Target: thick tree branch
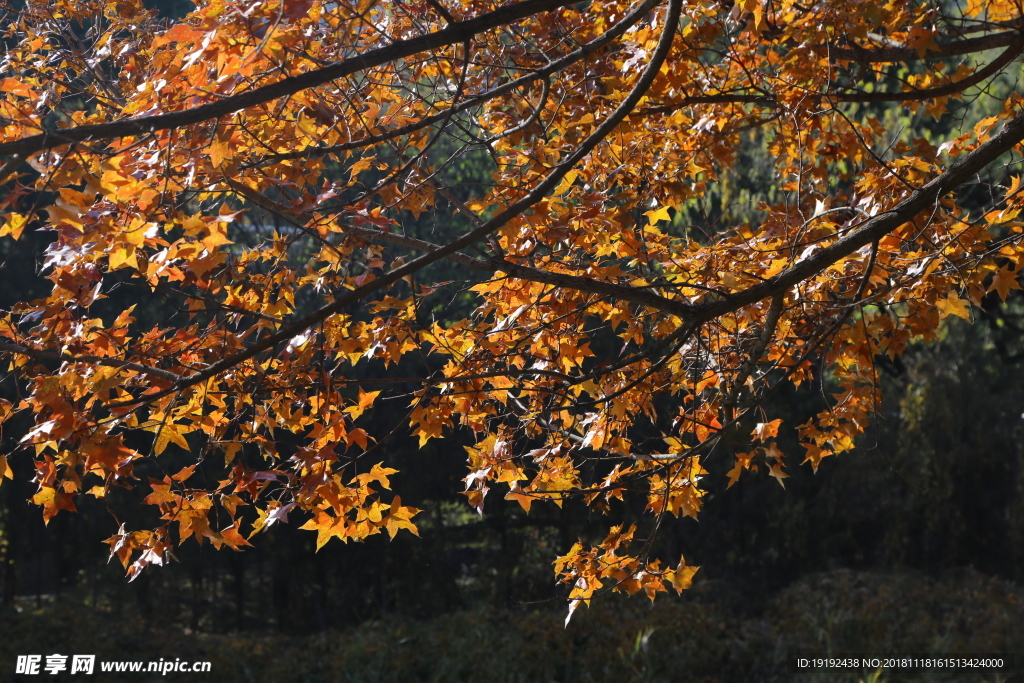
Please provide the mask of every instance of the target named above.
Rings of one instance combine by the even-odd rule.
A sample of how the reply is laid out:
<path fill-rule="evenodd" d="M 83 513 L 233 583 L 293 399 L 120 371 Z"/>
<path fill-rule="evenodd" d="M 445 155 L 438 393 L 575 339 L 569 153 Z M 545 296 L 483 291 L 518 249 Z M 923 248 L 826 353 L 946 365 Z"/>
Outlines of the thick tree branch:
<path fill-rule="evenodd" d="M 546 82 L 549 77 L 571 65 L 599 51 L 639 22 L 654 5 L 646 1 L 599 37 L 544 67 L 482 93 L 468 97 L 461 102 L 417 121 L 379 134 L 330 146 L 312 147 L 291 152 L 267 156 L 242 166 L 244 168 L 260 167 L 284 161 L 303 158 L 312 158 L 371 146 L 409 134 L 448 119 L 453 115 L 477 106 L 541 79 Z"/>
<path fill-rule="evenodd" d="M 933 88 L 892 93 L 888 92 L 874 93 L 861 92 L 830 94 L 828 98 L 842 102 L 859 102 L 863 103 L 880 102 L 918 101 L 952 95 L 963 91 L 993 76 L 1019 56 L 1024 49 L 1024 33 L 1016 33 L 1016 39 L 992 63 L 961 80 Z"/>
<path fill-rule="evenodd" d="M 818 53 L 836 60 L 845 60 L 863 63 L 886 63 L 919 61 L 923 57 L 916 48 L 902 47 L 867 48 L 858 46 L 844 47 L 828 44 L 822 44 L 814 47 Z M 971 54 L 991 49 L 1011 46 L 1019 39 L 1020 31 L 1012 30 L 978 37 L 939 44 L 937 48 L 927 49 L 923 56 L 924 60 Z"/>
<path fill-rule="evenodd" d="M 799 283 L 816 275 L 838 261 L 910 222 L 918 214 L 935 206 L 939 199 L 971 179 L 981 170 L 1024 140 L 1024 113 L 1005 123 L 1001 130 L 970 153 L 956 160 L 948 169 L 891 209 L 870 219 L 863 225 L 779 274 L 745 290 L 708 303 L 693 305 L 692 314 L 696 319 L 707 321 L 785 291 Z"/>
<path fill-rule="evenodd" d="M 248 91 L 186 110 L 107 123 L 52 130 L 18 140 L 0 144 L 0 157 L 15 155 L 27 157 L 38 152 L 74 142 L 108 140 L 178 128 L 217 118 L 284 97 L 390 62 L 428 51 L 464 42 L 483 32 L 538 14 L 573 4 L 572 0 L 524 0 L 471 19 L 453 24 L 443 30 L 375 49 L 364 54 Z"/>
<path fill-rule="evenodd" d="M 860 91 L 835 93 L 825 93 L 824 96 L 833 101 L 857 103 L 920 101 L 952 95 L 963 91 L 993 76 L 1008 65 L 1024 51 L 1024 32 L 1013 31 L 998 35 L 1013 39 L 1006 41 L 1001 38 L 999 44 L 988 47 L 1007 45 L 1007 49 L 988 65 L 962 80 L 933 88 L 895 92 L 876 92 L 872 93 Z M 721 93 L 719 94 L 687 97 L 673 103 L 644 108 L 634 113 L 635 116 L 671 113 L 681 108 L 703 104 L 757 104 L 776 108 L 779 103 L 774 95 L 760 95 Z M 900 60 L 878 59 L 874 61 L 904 61 Z M 909 50 L 916 55 L 916 50 Z"/>
<path fill-rule="evenodd" d="M 608 282 L 604 282 L 586 277 L 548 271 L 519 265 L 504 259 L 493 258 L 487 261 L 490 269 L 500 271 L 518 279 L 548 284 L 578 291 L 596 294 L 643 305 L 650 308 L 681 316 L 692 313 L 691 304 L 663 297 L 649 290 Z"/>

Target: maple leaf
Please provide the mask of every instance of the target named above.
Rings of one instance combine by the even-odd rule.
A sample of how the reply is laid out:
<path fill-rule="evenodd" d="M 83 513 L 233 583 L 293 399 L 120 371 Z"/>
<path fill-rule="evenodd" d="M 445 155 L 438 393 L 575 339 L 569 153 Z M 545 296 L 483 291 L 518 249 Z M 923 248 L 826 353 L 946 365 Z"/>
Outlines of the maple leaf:
<path fill-rule="evenodd" d="M 956 292 L 952 292 L 947 297 L 936 302 L 936 306 L 940 312 L 940 318 L 945 318 L 951 315 L 955 315 L 964 319 L 970 321 L 971 317 L 965 301 L 961 299 Z"/>
<path fill-rule="evenodd" d="M 314 517 L 300 527 L 302 529 L 318 531 L 316 549 L 318 552 L 331 538 L 337 537 L 347 541 L 347 528 L 343 517 L 335 517 L 322 510 L 315 510 Z"/>
<path fill-rule="evenodd" d="M 785 485 L 783 479 L 790 477 L 782 469 L 782 463 L 776 463 L 771 465 L 769 474 L 785 489 Z"/>
<path fill-rule="evenodd" d="M 680 593 L 684 590 L 691 587 L 693 578 L 699 568 L 685 565 L 685 561 L 681 556 L 679 564 L 672 574 L 671 582 L 676 591 Z"/>
<path fill-rule="evenodd" d="M 743 470 L 748 469 L 754 469 L 756 472 L 756 466 L 751 462 L 755 454 L 753 451 L 749 453 L 737 453 L 734 468 L 727 473 L 729 481 L 727 488 L 731 488 L 738 480 Z"/>
<path fill-rule="evenodd" d="M 230 548 L 237 551 L 241 550 L 241 546 L 252 546 L 239 531 L 242 520 L 236 520 L 233 524 L 219 532 L 208 530 L 206 535 L 218 550 L 222 545 L 226 545 Z"/>
<path fill-rule="evenodd" d="M 422 511 L 420 509 L 401 505 L 401 497 L 395 496 L 391 504 L 387 515 L 384 519 L 385 526 L 392 540 L 401 529 L 405 529 L 419 537 L 418 529 L 412 521 L 412 517 Z"/>
<path fill-rule="evenodd" d="M 530 494 L 524 493 L 518 481 L 513 481 L 510 490 L 506 495 L 505 500 L 514 500 L 519 503 L 524 511 L 529 514 L 533 500 L 533 498 Z"/>
<path fill-rule="evenodd" d="M 155 427 L 156 437 L 154 445 L 154 452 L 158 455 L 162 454 L 169 443 L 174 443 L 184 449 L 188 450 L 189 446 L 183 435 L 189 428 L 171 423 L 164 423 Z"/>
<path fill-rule="evenodd" d="M 297 505 L 293 503 L 282 504 L 278 501 L 271 501 L 266 509 L 257 508 L 258 519 L 253 524 L 253 529 L 250 535 L 250 538 L 266 528 L 268 528 L 278 522 L 288 523 L 288 512 Z"/>
<path fill-rule="evenodd" d="M 71 512 L 76 511 L 73 494 L 69 494 L 50 486 L 42 486 L 40 489 L 30 500 L 34 503 L 43 507 L 43 515 L 44 521 L 47 525 L 51 519 L 62 510 L 67 510 Z"/>
<path fill-rule="evenodd" d="M 833 454 L 830 450 L 820 448 L 816 445 L 812 444 L 801 444 L 807 451 L 804 463 L 811 462 L 813 470 L 816 474 L 819 465 L 822 459 Z M 780 484 L 782 483 L 780 479 Z"/>
<path fill-rule="evenodd" d="M 18 214 L 10 214 L 4 217 L 4 223 L 0 228 L 0 237 L 9 236 L 18 241 L 26 226 L 28 220 L 25 216 Z"/>
<path fill-rule="evenodd" d="M 763 442 L 770 438 L 777 436 L 779 427 L 783 421 L 780 418 L 767 423 L 758 423 L 752 433 L 754 437 Z"/>
<path fill-rule="evenodd" d="M 374 482 L 378 483 L 384 488 L 390 490 L 390 484 L 388 476 L 395 474 L 399 471 L 393 468 L 384 467 L 382 463 L 377 463 L 372 467 L 370 472 L 358 475 L 351 480 L 358 483 L 361 486 L 365 487 Z"/>
<path fill-rule="evenodd" d="M 365 410 L 371 406 L 376 398 L 380 395 L 381 391 L 365 392 L 360 386 L 358 400 L 355 405 L 346 407 L 343 412 L 351 415 L 353 420 L 358 418 Z"/>
<path fill-rule="evenodd" d="M 989 287 L 988 291 L 996 291 L 1004 302 L 1012 289 L 1021 289 L 1018 279 L 1018 272 L 1005 265 L 993 275 L 993 280 Z"/>

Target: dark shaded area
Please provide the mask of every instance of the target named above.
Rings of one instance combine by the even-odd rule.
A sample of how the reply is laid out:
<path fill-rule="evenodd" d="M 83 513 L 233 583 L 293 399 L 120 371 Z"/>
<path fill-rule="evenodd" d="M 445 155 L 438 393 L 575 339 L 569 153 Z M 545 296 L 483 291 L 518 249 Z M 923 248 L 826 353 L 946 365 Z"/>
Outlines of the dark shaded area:
<path fill-rule="evenodd" d="M 185 16 L 195 8 L 195 4 L 190 0 L 143 0 L 143 6 L 148 8 L 157 10 L 160 16 L 172 19 L 178 19 Z"/>
<path fill-rule="evenodd" d="M 19 654 L 35 652 L 94 653 L 98 679 L 116 681 L 157 680 L 138 673 L 102 673 L 104 663 L 177 661 L 210 663 L 210 676 L 226 683 L 258 681 L 332 682 L 463 681 L 670 681 L 768 683 L 863 683 L 867 681 L 1013 681 L 1024 653 L 1024 589 L 970 570 L 947 572 L 937 580 L 916 572 L 862 572 L 838 570 L 799 579 L 791 587 L 767 600 L 761 613 L 754 614 L 721 581 L 703 581 L 679 598 L 665 598 L 653 603 L 613 595 L 577 612 L 568 629 L 563 626 L 563 613 L 540 609 L 477 608 L 439 614 L 423 620 L 391 615 L 355 627 L 296 636 L 249 632 L 222 634 L 168 628 L 158 621 L 129 613 L 118 616 L 68 601 L 54 600 L 0 620 L 0 661 L 13 662 Z M 886 672 L 863 662 L 900 653 L 956 653 L 997 654 L 983 659 L 987 668 L 922 667 Z M 853 653 L 866 655 L 840 670 L 800 670 L 799 655 Z M 0 681 L 20 680 L 0 669 Z M 170 674 L 182 681 L 197 674 Z"/>

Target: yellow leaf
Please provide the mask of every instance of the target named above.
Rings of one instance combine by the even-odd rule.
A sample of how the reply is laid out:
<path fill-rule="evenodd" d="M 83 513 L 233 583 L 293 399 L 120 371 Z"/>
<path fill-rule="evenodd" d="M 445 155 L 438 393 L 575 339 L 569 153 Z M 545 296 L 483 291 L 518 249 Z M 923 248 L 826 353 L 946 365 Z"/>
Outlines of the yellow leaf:
<path fill-rule="evenodd" d="M 31 502 L 43 507 L 44 524 L 48 524 L 51 518 L 57 514 L 62 509 L 73 512 L 77 510 L 73 500 L 73 495 L 59 491 L 52 487 L 44 486 L 31 498 Z"/>
<path fill-rule="evenodd" d="M 223 141 L 214 141 L 208 146 L 207 150 L 212 166 L 215 168 L 219 167 L 225 159 L 230 159 L 233 155 L 228 143 Z"/>
<path fill-rule="evenodd" d="M 109 254 L 108 263 L 109 270 L 115 270 L 125 265 L 138 269 L 138 264 L 135 255 L 135 247 L 130 246 L 117 248 Z"/>
<path fill-rule="evenodd" d="M 554 194 L 559 195 L 563 194 L 571 188 L 579 175 L 577 170 L 573 169 L 566 173 L 562 180 L 554 192 Z"/>
<path fill-rule="evenodd" d="M 759 2 L 755 4 L 753 11 L 754 15 L 754 28 L 755 32 L 759 33 L 762 31 L 764 24 L 764 6 Z"/>
<path fill-rule="evenodd" d="M 364 411 L 372 405 L 374 401 L 381 391 L 368 392 L 364 392 L 362 388 L 359 388 L 359 396 L 357 405 L 350 406 L 345 408 L 343 412 L 350 414 L 353 420 L 362 415 Z"/>
<path fill-rule="evenodd" d="M 27 222 L 27 218 L 19 214 L 8 214 L 5 224 L 0 229 L 0 237 L 7 236 L 11 236 L 14 240 L 18 240 L 23 232 L 25 226 Z"/>
<path fill-rule="evenodd" d="M 572 128 L 577 126 L 584 125 L 593 124 L 595 121 L 594 115 L 592 113 L 588 113 L 583 116 L 575 120 L 571 123 L 569 127 Z"/>
<path fill-rule="evenodd" d="M 165 424 L 159 430 L 154 448 L 156 454 L 159 455 L 164 451 L 168 443 L 172 442 L 187 450 L 190 448 L 187 442 L 179 431 L 180 427 L 173 424 Z"/>
<path fill-rule="evenodd" d="M 965 301 L 961 299 L 956 292 L 952 292 L 947 298 L 938 300 L 936 305 L 940 312 L 940 318 L 943 319 L 951 315 L 955 315 L 969 321 L 971 318 Z"/>
<path fill-rule="evenodd" d="M 649 221 L 649 225 L 654 225 L 663 220 L 667 221 L 670 220 L 669 207 L 667 206 L 663 206 L 659 209 L 645 212 L 644 215 L 648 217 Z"/>
<path fill-rule="evenodd" d="M 518 481 L 512 483 L 511 489 L 505 497 L 506 500 L 514 500 L 519 503 L 525 512 L 529 513 L 533 501 L 533 497 L 523 492 Z"/>
<path fill-rule="evenodd" d="M 774 477 L 781 486 L 785 489 L 785 485 L 783 479 L 790 477 L 782 469 L 782 463 L 777 462 L 770 467 L 770 476 Z"/>
<path fill-rule="evenodd" d="M 217 247 L 228 244 L 234 243 L 226 237 L 227 225 L 220 221 L 215 221 L 208 224 L 209 236 L 202 240 L 203 245 L 211 253 L 217 249 Z"/>
<path fill-rule="evenodd" d="M 303 111 L 302 110 L 297 118 L 296 123 L 298 128 L 308 137 L 313 140 L 318 140 L 320 136 L 314 120 Z"/>
<path fill-rule="evenodd" d="M 1007 189 L 1005 194 L 1005 198 L 1008 198 L 1016 194 L 1020 191 L 1021 179 L 1021 175 L 1011 176 L 1011 185 Z"/>
<path fill-rule="evenodd" d="M 358 475 L 351 482 L 357 482 L 364 487 L 373 482 L 377 482 L 383 487 L 390 490 L 390 485 L 388 476 L 396 473 L 399 471 L 392 468 L 382 467 L 383 463 L 377 463 L 372 467 L 370 472 Z"/>
<path fill-rule="evenodd" d="M 181 223 L 186 235 L 195 235 L 207 226 L 201 214 L 195 214 L 195 215 L 185 218 Z"/>
<path fill-rule="evenodd" d="M 700 567 L 694 567 L 685 565 L 685 560 L 681 557 L 679 564 L 676 569 L 672 572 L 672 584 L 676 591 L 680 593 L 685 590 L 691 587 L 694 576 Z"/>
<path fill-rule="evenodd" d="M 35 95 L 30 86 L 23 81 L 13 78 L 5 78 L 0 81 L 0 92 L 12 94 L 26 98 L 33 99 Z"/>

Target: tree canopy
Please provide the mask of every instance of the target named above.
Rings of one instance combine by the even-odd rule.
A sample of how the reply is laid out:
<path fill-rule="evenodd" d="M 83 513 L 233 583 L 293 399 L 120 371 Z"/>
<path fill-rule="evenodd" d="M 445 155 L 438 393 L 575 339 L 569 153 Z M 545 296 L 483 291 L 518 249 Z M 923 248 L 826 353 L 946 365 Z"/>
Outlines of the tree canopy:
<path fill-rule="evenodd" d="M 1 238 L 17 241 L 7 258 L 35 258 L 53 290 L 0 313 L 0 346 L 14 398 L 0 400 L 0 419 L 16 445 L 0 459 L 0 479 L 17 458 L 32 458 L 43 517 L 74 510 L 78 496 L 103 497 L 121 526 L 107 542 L 133 578 L 188 538 L 240 550 L 262 530 L 293 517 L 322 544 L 416 530 L 416 509 L 403 504 L 382 444 L 393 434 L 411 431 L 420 444 L 459 433 L 470 440 L 450 457 L 468 458 L 464 495 L 482 513 L 490 490 L 529 508 L 576 498 L 609 517 L 608 537 L 595 545 L 580 540 L 554 562 L 558 579 L 570 587 L 570 613 L 602 587 L 632 593 L 688 588 L 696 569 L 681 558 L 651 558 L 648 541 L 666 515 L 698 517 L 710 458 L 729 461 L 728 486 L 762 469 L 783 484 L 787 469 L 851 450 L 880 406 L 878 364 L 898 358 L 912 340 L 937 340 L 949 315 L 969 319 L 985 297 L 1008 297 L 1024 259 L 1017 149 L 1024 138 L 1024 105 L 1016 75 L 1024 44 L 1024 17 L 1012 1 L 924 2 L 702 0 L 462 2 L 386 0 L 203 0 L 182 20 L 164 19 L 135 0 L 34 0 L 3 12 Z M 814 383 L 829 394 L 827 408 L 801 424 L 782 423 L 766 400 L 782 386 Z M 768 182 L 745 184 L 745 150 L 764 157 Z M 784 454 L 777 439 L 795 430 L 804 452 Z"/>

